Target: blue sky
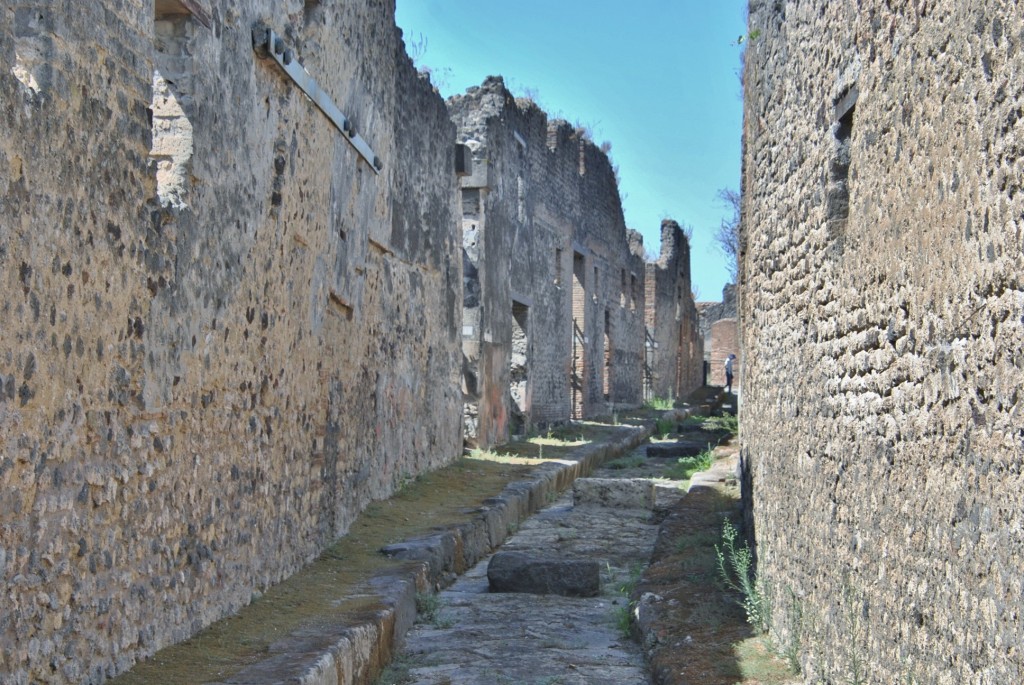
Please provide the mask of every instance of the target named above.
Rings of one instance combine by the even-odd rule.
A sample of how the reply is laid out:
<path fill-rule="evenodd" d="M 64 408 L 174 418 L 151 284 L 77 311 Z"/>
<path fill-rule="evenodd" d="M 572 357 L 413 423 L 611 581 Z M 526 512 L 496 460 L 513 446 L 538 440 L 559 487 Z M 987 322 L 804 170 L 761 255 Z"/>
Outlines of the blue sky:
<path fill-rule="evenodd" d="M 550 115 L 588 126 L 596 142 L 610 141 L 612 162 L 619 167 L 627 226 L 642 232 L 647 250 L 658 252 L 661 219 L 669 217 L 693 227 L 692 261 L 694 288 L 702 300 L 718 300 L 729 275 L 712 238 L 722 218 L 732 213 L 718 200 L 718 188 L 739 188 L 742 108 L 739 79 L 740 49 L 736 39 L 745 32 L 745 0 L 641 0 L 631 3 L 590 0 L 397 0 L 397 22 L 418 65 L 431 68 L 434 82 L 445 98 L 482 82 L 487 75 L 501 75 L 515 95 L 531 94 Z"/>

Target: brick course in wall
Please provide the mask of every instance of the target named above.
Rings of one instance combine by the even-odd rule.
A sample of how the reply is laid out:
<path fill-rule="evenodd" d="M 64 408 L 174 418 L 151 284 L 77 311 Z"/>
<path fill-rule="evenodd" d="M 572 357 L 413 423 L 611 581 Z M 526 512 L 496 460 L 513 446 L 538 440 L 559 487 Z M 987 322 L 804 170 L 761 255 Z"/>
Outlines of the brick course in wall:
<path fill-rule="evenodd" d="M 938 0 L 929 3 L 755 1 L 750 5 L 750 35 L 745 60 L 744 256 L 740 269 L 744 399 L 741 408 L 742 444 L 761 578 L 774 589 L 773 634 L 781 645 L 795 639 L 807 683 L 923 683 L 989 685 L 1024 682 L 1024 622 L 1021 617 L 1024 558 L 1024 440 L 1020 393 L 1024 383 L 1024 193 L 1020 192 L 1024 170 L 1024 17 L 1017 2 Z"/>
<path fill-rule="evenodd" d="M 0 595 L 0 681 L 94 684 L 247 603 L 254 592 L 294 572 L 342 533 L 366 503 L 386 496 L 407 476 L 446 463 L 461 452 L 459 391 L 462 274 L 453 154 L 456 133 L 442 101 L 407 59 L 389 2 L 194 2 L 206 15 L 158 18 L 152 1 L 100 0 L 83 3 L 16 2 L 0 14 L 0 38 L 9 48 L 0 64 L 0 309 Z M 263 23 L 275 29 L 385 163 L 378 176 L 276 65 L 254 54 L 252 28 Z"/>

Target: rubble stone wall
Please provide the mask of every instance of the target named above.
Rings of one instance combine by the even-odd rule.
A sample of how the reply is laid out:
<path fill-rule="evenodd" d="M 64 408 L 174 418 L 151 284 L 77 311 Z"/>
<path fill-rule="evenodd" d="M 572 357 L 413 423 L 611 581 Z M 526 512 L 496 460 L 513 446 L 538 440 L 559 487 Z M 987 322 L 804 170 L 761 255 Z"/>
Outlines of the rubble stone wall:
<path fill-rule="evenodd" d="M 658 261 L 646 263 L 645 275 L 646 305 L 645 378 L 649 398 L 674 398 L 685 397 L 702 385 L 703 343 L 699 333 L 697 312 L 691 288 L 689 240 L 677 222 L 667 218 L 661 224 L 661 251 Z"/>
<path fill-rule="evenodd" d="M 773 627 L 780 642 L 796 641 L 807 682 L 988 684 L 1024 681 L 1024 626 L 1020 614 L 1024 560 L 1024 435 L 1021 394 L 1024 383 L 1024 195 L 1020 187 L 1024 172 L 1024 17 L 1017 2 L 942 0 L 910 3 L 753 0 L 745 64 L 745 250 L 740 280 L 743 357 L 742 453 L 752 484 L 759 573 L 774 590 Z"/>
<path fill-rule="evenodd" d="M 726 386 L 725 364 L 730 354 L 738 355 L 733 364 L 733 387 L 739 387 L 741 380 L 741 368 L 742 361 L 739 340 L 738 322 L 736 318 L 725 318 L 715 322 L 710 327 L 710 336 L 711 344 L 710 351 L 706 357 L 710 365 L 708 379 L 709 385 Z"/>
<path fill-rule="evenodd" d="M 412 68 L 393 20 L 393 2 L 328 3 L 257 0 L 188 3 L 206 10 L 198 15 L 156 16 L 153 2 L 101 0 L 84 3 L 16 2 L 0 15 L 0 114 L 4 135 L 0 141 L 0 516 L 0 681 L 95 683 L 249 602 L 251 595 L 295 571 L 341 533 L 369 501 L 387 496 L 405 477 L 445 463 L 460 453 L 459 338 L 462 315 L 453 127 L 443 102 Z M 251 28 L 262 23 L 275 29 L 384 162 L 377 175 L 275 64 L 255 57 Z"/>
<path fill-rule="evenodd" d="M 711 325 L 722 319 L 729 318 L 737 319 L 737 311 L 736 284 L 730 283 L 723 286 L 722 299 L 716 302 L 708 301 L 696 302 L 699 320 L 699 330 L 704 342 L 705 359 L 710 361 L 710 355 L 712 347 L 711 330 Z"/>
<path fill-rule="evenodd" d="M 611 406 L 635 406 L 641 402 L 641 372 L 643 344 L 643 259 L 628 239 L 613 170 L 605 153 L 565 122 L 551 121 L 534 103 L 514 98 L 496 76 L 448 102 L 461 141 L 473 151 L 473 174 L 462 179 L 463 245 L 465 308 L 463 329 L 466 440 L 482 447 L 506 442 L 512 433 L 573 418 L 608 413 Z M 514 306 L 526 323 L 525 363 L 513 349 Z M 509 393 L 511 368 L 516 374 L 520 403 Z M 623 296 L 623 282 L 635 292 Z"/>

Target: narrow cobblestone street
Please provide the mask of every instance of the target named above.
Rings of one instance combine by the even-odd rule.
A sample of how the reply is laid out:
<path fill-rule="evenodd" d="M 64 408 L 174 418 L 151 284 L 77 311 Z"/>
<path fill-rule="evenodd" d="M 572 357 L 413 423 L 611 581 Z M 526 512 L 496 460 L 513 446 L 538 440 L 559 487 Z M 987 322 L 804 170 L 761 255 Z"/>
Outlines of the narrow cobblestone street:
<path fill-rule="evenodd" d="M 647 445 L 643 445 L 579 482 L 540 513 L 530 519 L 503 545 L 502 552 L 518 552 L 546 559 L 586 559 L 598 562 L 601 570 L 601 593 L 595 597 L 582 598 L 522 593 L 489 593 L 486 558 L 439 595 L 438 607 L 430 620 L 421 621 L 408 635 L 406 647 L 390 677 L 381 679 L 381 685 L 392 682 L 428 685 L 481 685 L 485 683 L 587 685 L 639 685 L 651 682 L 641 647 L 628 633 L 628 616 L 632 608 L 628 595 L 651 556 L 658 534 L 658 512 L 664 512 L 683 496 L 684 481 L 646 479 L 654 494 L 654 508 L 623 498 L 602 503 L 574 500 L 574 493 L 596 479 L 618 479 L 634 485 L 633 473 L 640 469 L 652 475 L 677 460 L 646 460 Z"/>

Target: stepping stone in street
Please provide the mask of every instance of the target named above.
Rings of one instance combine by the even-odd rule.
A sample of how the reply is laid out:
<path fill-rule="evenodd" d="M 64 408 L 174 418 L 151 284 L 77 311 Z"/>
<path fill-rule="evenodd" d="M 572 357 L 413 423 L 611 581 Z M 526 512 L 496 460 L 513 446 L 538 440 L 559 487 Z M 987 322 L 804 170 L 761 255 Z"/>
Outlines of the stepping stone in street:
<path fill-rule="evenodd" d="M 709 448 L 709 442 L 704 440 L 680 439 L 674 442 L 652 443 L 647 446 L 647 458 L 674 458 L 695 456 Z"/>
<path fill-rule="evenodd" d="M 605 507 L 635 509 L 653 509 L 655 504 L 655 485 L 652 480 L 645 478 L 624 479 L 620 478 L 580 478 L 573 483 L 573 505 L 578 506 L 591 504 Z"/>
<path fill-rule="evenodd" d="M 594 597 L 600 593 L 600 565 L 596 560 L 574 559 L 555 559 L 539 557 L 517 552 L 498 552 L 491 559 L 488 566 L 487 575 L 491 592 L 545 594 L 575 597 Z"/>

